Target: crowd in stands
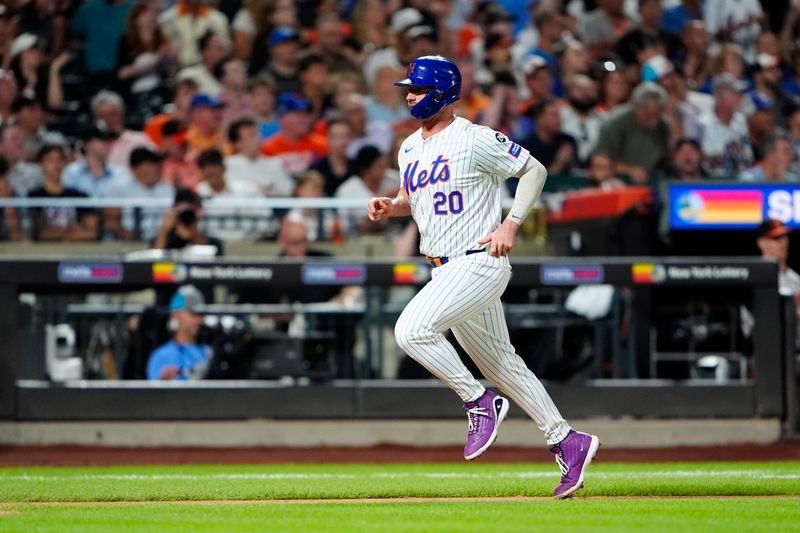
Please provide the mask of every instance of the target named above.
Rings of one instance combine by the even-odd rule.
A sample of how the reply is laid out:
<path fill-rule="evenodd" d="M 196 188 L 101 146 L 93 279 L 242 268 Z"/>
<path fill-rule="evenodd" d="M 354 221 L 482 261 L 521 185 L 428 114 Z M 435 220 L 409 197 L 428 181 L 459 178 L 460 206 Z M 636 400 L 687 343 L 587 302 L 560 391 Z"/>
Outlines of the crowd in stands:
<path fill-rule="evenodd" d="M 217 198 L 308 197 L 366 198 L 393 193 L 401 185 L 395 150 L 417 126 L 409 117 L 404 93 L 394 86 L 413 57 L 438 53 L 457 62 L 464 79 L 456 113 L 517 140 L 548 168 L 552 180 L 569 173 L 585 176 L 587 186 L 608 189 L 663 180 L 732 179 L 747 181 L 796 181 L 800 170 L 800 43 L 798 36 L 799 0 L 338 0 L 13 0 L 0 4 L 0 197 L 172 200 L 187 189 L 208 205 Z M 32 210 L 27 228 L 15 208 L 0 209 L 0 239 L 71 240 L 132 239 L 165 241 L 170 230 L 159 216 L 138 220 L 129 209 L 55 207 Z M 260 209 L 250 213 L 255 222 L 246 226 L 202 221 L 204 234 L 217 239 L 274 238 L 280 226 L 278 215 L 305 224 L 310 241 L 375 230 L 359 213 L 334 214 L 307 209 L 276 213 Z M 180 239 L 194 240 L 185 222 Z"/>

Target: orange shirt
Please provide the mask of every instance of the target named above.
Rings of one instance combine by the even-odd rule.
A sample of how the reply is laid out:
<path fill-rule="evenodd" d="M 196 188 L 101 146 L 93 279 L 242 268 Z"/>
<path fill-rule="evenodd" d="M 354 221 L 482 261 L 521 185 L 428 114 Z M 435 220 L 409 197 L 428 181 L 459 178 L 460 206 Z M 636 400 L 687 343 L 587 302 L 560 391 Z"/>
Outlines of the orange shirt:
<path fill-rule="evenodd" d="M 164 113 L 155 116 L 150 119 L 142 130 L 150 137 L 153 142 L 159 149 L 163 148 L 163 140 L 162 129 L 165 123 L 174 118 L 175 118 L 175 115 L 168 113 Z"/>
<path fill-rule="evenodd" d="M 478 114 L 486 110 L 489 106 L 491 102 L 491 98 L 477 90 L 474 90 L 465 98 L 458 100 L 454 105 L 456 114 L 472 122 L 474 122 Z"/>
<path fill-rule="evenodd" d="M 218 132 L 210 136 L 205 136 L 195 128 L 190 126 L 187 132 L 187 137 L 190 156 L 194 156 L 208 149 L 215 148 L 222 150 L 224 145 L 222 135 Z"/>
<path fill-rule="evenodd" d="M 266 139 L 261 146 L 261 153 L 267 156 L 279 157 L 283 160 L 284 168 L 289 174 L 304 172 L 316 160 L 327 154 L 328 149 L 326 137 L 313 132 L 296 141 L 290 141 L 279 131 Z"/>

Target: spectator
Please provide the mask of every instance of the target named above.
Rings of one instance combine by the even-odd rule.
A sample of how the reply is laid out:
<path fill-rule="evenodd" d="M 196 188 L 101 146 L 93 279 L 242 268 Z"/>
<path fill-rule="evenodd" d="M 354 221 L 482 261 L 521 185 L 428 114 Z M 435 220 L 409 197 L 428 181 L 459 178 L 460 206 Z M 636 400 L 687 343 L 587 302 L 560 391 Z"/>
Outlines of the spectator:
<path fill-rule="evenodd" d="M 224 131 L 233 122 L 239 119 L 251 116 L 253 112 L 250 97 L 248 93 L 248 86 L 246 68 L 245 63 L 232 55 L 218 63 L 215 73 L 222 83 L 223 91 L 219 94 L 219 98 L 225 105 L 222 118 Z"/>
<path fill-rule="evenodd" d="M 539 103 L 533 112 L 533 117 L 536 121 L 536 128 L 533 133 L 521 140 L 520 144 L 530 151 L 531 155 L 541 162 L 547 169 L 549 174 L 559 174 L 569 171 L 577 162 L 577 146 L 574 138 L 567 134 L 562 132 L 560 115 L 556 99 L 549 98 Z M 507 180 L 507 185 L 513 194 L 517 180 Z"/>
<path fill-rule="evenodd" d="M 368 123 L 375 122 L 381 122 L 390 124 L 406 120 L 408 116 L 408 107 L 402 92 L 397 90 L 392 83 L 404 77 L 404 70 L 386 65 L 379 68 L 376 73 L 375 84 L 370 95 L 365 98 L 364 105 L 366 112 L 366 119 Z"/>
<path fill-rule="evenodd" d="M 261 153 L 267 156 L 280 157 L 283 164 L 284 171 L 289 174 L 301 173 L 307 170 L 313 162 L 327 154 L 327 143 L 325 138 L 312 130 L 312 118 L 310 114 L 311 107 L 310 102 L 297 93 L 285 93 L 279 96 L 277 109 L 280 125 L 280 131 L 267 139 L 261 146 Z"/>
<path fill-rule="evenodd" d="M 40 42 L 42 50 L 48 58 L 55 59 L 64 49 L 66 45 L 66 28 L 65 9 L 55 0 L 34 0 L 26 2 L 21 8 L 16 23 L 16 31 L 18 35 L 29 33 L 35 35 Z"/>
<path fill-rule="evenodd" d="M 206 304 L 202 294 L 193 285 L 187 285 L 180 288 L 171 298 L 169 308 L 171 316 L 170 329 L 174 331 L 174 339 L 152 351 L 147 364 L 147 379 L 153 381 L 182 381 L 203 379 L 208 372 L 213 353 L 211 346 L 197 343 L 197 337 L 202 324 L 202 317 L 198 311 Z"/>
<path fill-rule="evenodd" d="M 333 73 L 345 71 L 358 72 L 358 61 L 356 55 L 349 47 L 345 46 L 343 36 L 343 24 L 339 14 L 335 12 L 322 13 L 317 17 L 315 25 L 315 41 L 314 51 L 321 57 L 329 72 Z"/>
<path fill-rule="evenodd" d="M 781 84 L 781 92 L 786 96 L 795 101 L 800 100 L 800 46 L 793 47 L 789 56 L 790 63 L 788 71 Z M 800 4 L 797 8 L 800 9 Z"/>
<path fill-rule="evenodd" d="M 17 124 L 7 123 L 0 128 L 0 152 L 8 162 L 9 168 L 7 176 L 8 181 L 17 196 L 26 196 L 28 191 L 41 185 L 43 181 L 41 170 L 37 164 L 26 160 L 23 145 L 23 132 Z"/>
<path fill-rule="evenodd" d="M 11 8 L 4 4 L 0 4 L 0 59 L 2 67 L 7 67 L 8 63 L 8 53 L 16 33 L 14 14 Z"/>
<path fill-rule="evenodd" d="M 162 12 L 158 19 L 163 32 L 178 52 L 178 59 L 181 67 L 188 67 L 201 62 L 200 45 L 200 38 L 209 33 L 219 36 L 226 50 L 230 47 L 230 38 L 228 22 L 223 14 L 202 0 L 178 0 L 174 5 Z"/>
<path fill-rule="evenodd" d="M 747 117 L 748 133 L 748 141 L 752 149 L 754 161 L 760 161 L 763 155 L 760 150 L 765 139 L 769 135 L 774 131 L 776 120 L 774 108 L 776 107 L 774 101 L 762 99 L 757 96 L 753 99 L 754 107 L 754 111 Z"/>
<path fill-rule="evenodd" d="M 18 86 L 15 74 L 10 70 L 0 68 L 0 126 L 7 123 L 12 118 L 12 106 L 18 95 Z"/>
<path fill-rule="evenodd" d="M 484 43 L 484 59 L 482 67 L 486 72 L 481 76 L 485 81 L 485 85 L 491 85 L 496 81 L 499 74 L 513 71 L 513 63 L 511 55 L 511 46 L 514 40 L 509 36 L 497 33 L 492 33 L 487 36 Z"/>
<path fill-rule="evenodd" d="M 525 87 L 528 93 L 528 98 L 521 105 L 521 112 L 527 116 L 531 115 L 532 110 L 544 100 L 554 96 L 553 87 L 553 76 L 552 72 L 544 58 L 538 55 L 532 55 L 526 59 L 522 69 L 524 75 Z"/>
<path fill-rule="evenodd" d="M 374 197 L 394 196 L 399 188 L 399 179 L 391 174 L 387 173 L 388 168 L 385 155 L 375 146 L 364 146 L 359 151 L 353 162 L 353 168 L 354 174 L 338 187 L 335 194 L 336 198 L 357 199 L 363 199 L 367 200 Z M 363 209 L 357 210 L 342 210 L 340 215 L 345 219 L 348 233 L 365 233 L 374 232 L 379 225 L 371 223 Z"/>
<path fill-rule="evenodd" d="M 638 0 L 638 22 L 621 37 L 614 47 L 618 55 L 627 63 L 633 62 L 638 54 L 649 41 L 657 41 L 663 45 L 677 40 L 661 29 L 661 21 L 663 12 L 660 0 Z"/>
<path fill-rule="evenodd" d="M 597 0 L 595 9 L 588 12 L 579 17 L 577 23 L 577 32 L 580 39 L 587 48 L 592 56 L 596 58 L 611 51 L 615 42 L 623 36 L 631 27 L 631 23 L 625 14 L 623 8 L 624 0 Z"/>
<path fill-rule="evenodd" d="M 350 94 L 344 98 L 340 110 L 351 129 L 352 140 L 347 150 L 348 157 L 353 158 L 361 147 L 368 145 L 376 146 L 385 153 L 390 149 L 393 135 L 390 125 L 384 122 L 367 122 L 366 117 L 365 98 L 359 94 Z"/>
<path fill-rule="evenodd" d="M 121 97 L 116 92 L 102 90 L 91 99 L 91 108 L 94 119 L 95 125 L 116 134 L 116 140 L 113 142 L 109 156 L 109 163 L 128 169 L 132 151 L 137 148 L 142 147 L 154 150 L 155 145 L 145 133 L 126 128 L 124 123 L 125 111 L 125 105 Z"/>
<path fill-rule="evenodd" d="M 214 148 L 221 149 L 223 145 L 222 114 L 223 102 L 213 96 L 203 93 L 199 93 L 193 97 L 190 106 L 190 122 L 188 127 L 187 136 L 189 148 L 189 157 L 195 157 L 201 152 Z"/>
<path fill-rule="evenodd" d="M 789 253 L 789 239 L 790 229 L 777 219 L 767 219 L 756 229 L 757 245 L 763 258 L 777 261 L 779 269 L 778 276 L 778 292 L 784 296 L 796 296 L 800 291 L 800 275 L 786 265 Z M 800 320 L 800 312 L 798 314 Z"/>
<path fill-rule="evenodd" d="M 274 82 L 270 76 L 265 74 L 257 76 L 249 81 L 248 86 L 248 91 L 252 108 L 252 118 L 256 120 L 258 124 L 260 137 L 262 141 L 279 131 L 280 127 L 275 110 L 276 99 L 274 95 Z"/>
<path fill-rule="evenodd" d="M 525 55 L 537 56 L 544 59 L 553 77 L 553 92 L 560 95 L 561 86 L 558 59 L 558 55 L 559 49 L 562 45 L 562 39 L 564 36 L 565 27 L 561 15 L 554 10 L 542 12 L 539 16 L 534 19 L 539 32 L 538 44 Z"/>
<path fill-rule="evenodd" d="M 744 169 L 749 167 L 753 159 L 752 152 L 748 139 L 748 130 L 746 118 L 739 110 L 741 95 L 745 88 L 745 84 L 729 75 L 721 75 L 714 79 L 714 93 L 715 103 L 712 112 L 702 115 L 700 119 L 702 130 L 701 146 L 709 173 L 714 177 L 735 176 Z"/>
<path fill-rule="evenodd" d="M 792 168 L 796 173 L 800 168 L 800 105 L 795 104 L 793 105 L 789 105 L 785 110 L 785 119 L 791 141 L 793 152 L 793 163 Z"/>
<path fill-rule="evenodd" d="M 345 72 L 331 76 L 328 91 L 331 95 L 332 102 L 334 110 L 342 113 L 346 103 L 353 95 L 359 95 L 364 96 L 366 93 L 360 76 L 353 73 Z"/>
<path fill-rule="evenodd" d="M 336 190 L 351 174 L 346 153 L 352 138 L 351 129 L 349 123 L 342 119 L 335 119 L 328 122 L 327 138 L 328 151 L 326 155 L 313 164 L 311 168 L 317 171 L 324 177 L 324 195 L 330 197 L 334 196 Z"/>
<path fill-rule="evenodd" d="M 264 70 L 270 58 L 270 50 L 269 39 L 276 28 L 298 28 L 297 5 L 294 0 L 267 0 L 263 3 L 264 15 L 261 24 L 256 20 L 259 31 L 254 39 L 249 59 L 249 74 L 252 76 Z"/>
<path fill-rule="evenodd" d="M 18 242 L 22 240 L 19 217 L 15 208 L 10 206 L 0 209 L 0 241 L 9 241 Z M 14 198 L 16 195 L 9 181 L 8 176 L 10 168 L 8 160 L 0 153 L 0 198 Z"/>
<path fill-rule="evenodd" d="M 410 42 L 405 36 L 405 32 L 414 26 L 422 24 L 425 19 L 418 9 L 407 7 L 395 11 L 391 16 L 389 25 L 390 41 L 393 45 L 374 51 L 365 58 L 362 68 L 363 77 L 367 84 L 372 86 L 377 70 L 380 66 L 387 65 L 400 68 L 408 64 L 413 57 L 410 51 Z"/>
<path fill-rule="evenodd" d="M 292 195 L 295 186 L 293 180 L 284 170 L 280 159 L 276 157 L 268 157 L 261 155 L 260 150 L 261 143 L 257 124 L 252 118 L 242 118 L 232 123 L 228 129 L 228 139 L 233 147 L 235 153 L 225 158 L 226 180 L 233 184 L 247 184 L 248 188 L 254 188 L 262 195 L 274 197 L 287 197 Z"/>
<path fill-rule="evenodd" d="M 746 68 L 744 58 L 742 54 L 741 48 L 734 44 L 727 43 L 721 46 L 718 53 L 713 57 L 711 69 L 712 75 L 701 89 L 707 92 L 712 92 L 713 86 L 713 78 L 722 74 L 727 74 L 735 80 L 741 81 L 748 90 L 750 86 L 750 82 L 746 77 Z"/>
<path fill-rule="evenodd" d="M 131 9 L 127 18 L 124 35 L 120 40 L 117 52 L 117 61 L 119 68 L 117 73 L 121 88 L 125 94 L 132 98 L 129 102 L 145 101 L 146 97 L 157 92 L 168 75 L 172 72 L 174 64 L 173 50 L 157 23 L 158 7 L 154 2 L 147 0 L 139 0 Z"/>
<path fill-rule="evenodd" d="M 734 2 L 723 0 L 706 0 L 703 10 L 706 25 L 710 33 L 721 42 L 731 42 L 739 46 L 743 51 L 745 59 L 750 62 L 755 59 L 755 43 L 764 26 L 765 17 L 761 6 L 758 0 L 739 0 Z"/>
<path fill-rule="evenodd" d="M 603 117 L 608 114 L 611 110 L 624 103 L 628 100 L 631 88 L 623 70 L 617 64 L 612 61 L 607 61 L 603 63 L 603 69 L 600 79 L 600 100 L 595 110 Z"/>
<path fill-rule="evenodd" d="M 251 54 L 256 35 L 261 34 L 268 23 L 268 15 L 267 11 L 270 3 L 274 5 L 275 2 L 268 2 L 261 0 L 245 0 L 233 19 L 231 25 L 233 40 L 234 55 L 239 59 L 246 62 L 250 59 Z"/>
<path fill-rule="evenodd" d="M 681 138 L 675 145 L 672 150 L 671 155 L 670 167 L 667 174 L 670 179 L 689 181 L 697 181 L 707 178 L 707 174 L 703 168 L 702 164 L 703 160 L 702 151 L 699 143 L 696 139 L 690 138 Z"/>
<path fill-rule="evenodd" d="M 484 114 L 478 116 L 478 122 L 481 124 L 501 132 L 513 138 L 521 138 L 527 135 L 531 129 L 531 121 L 529 117 L 521 116 L 520 111 L 521 107 L 513 75 L 508 72 L 500 74 L 490 89 L 491 102 Z"/>
<path fill-rule="evenodd" d="M 198 48 L 200 52 L 200 62 L 196 64 L 186 67 L 180 71 L 180 76 L 194 79 L 197 84 L 199 92 L 208 94 L 217 98 L 223 90 L 223 86 L 215 74 L 217 66 L 226 57 L 228 50 L 225 40 L 217 34 L 209 31 L 200 37 L 198 41 Z"/>
<path fill-rule="evenodd" d="M 753 88 L 744 95 L 741 105 L 741 110 L 746 116 L 750 116 L 760 107 L 770 107 L 781 123 L 783 119 L 783 110 L 787 103 L 786 99 L 779 90 L 782 77 L 780 66 L 780 57 L 766 54 L 758 54 L 753 70 Z"/>
<path fill-rule="evenodd" d="M 766 136 L 761 149 L 763 157 L 762 161 L 739 175 L 739 180 L 750 182 L 775 182 L 798 181 L 798 176 L 790 169 L 793 157 L 791 139 L 787 133 L 782 130 L 779 130 Z"/>
<path fill-rule="evenodd" d="M 586 176 L 590 187 L 602 190 L 611 190 L 625 187 L 625 183 L 616 176 L 614 170 L 614 162 L 608 155 L 601 152 L 595 152 L 590 156 Z"/>
<path fill-rule="evenodd" d="M 568 85 L 573 76 L 580 74 L 588 75 L 591 62 L 591 57 L 582 42 L 572 39 L 566 41 L 559 63 L 560 71 L 561 85 Z"/>
<path fill-rule="evenodd" d="M 116 136 L 110 132 L 91 125 L 82 136 L 82 144 L 80 150 L 83 157 L 66 166 L 63 176 L 63 182 L 65 187 L 77 190 L 90 197 L 99 197 L 103 188 L 120 179 L 129 179 L 129 172 L 125 169 L 109 163 L 109 156 L 111 145 Z"/>
<path fill-rule="evenodd" d="M 683 33 L 686 27 L 690 25 L 691 21 L 702 21 L 703 16 L 702 7 L 702 0 L 681 0 L 680 3 L 664 8 L 661 23 L 661 28 L 665 31 L 675 35 L 679 35 Z"/>
<path fill-rule="evenodd" d="M 162 170 L 163 179 L 178 189 L 183 188 L 193 190 L 202 180 L 202 176 L 196 162 L 189 157 L 188 144 L 188 137 L 186 128 L 177 118 L 164 123 L 162 130 L 162 146 L 165 157 Z"/>
<path fill-rule="evenodd" d="M 209 234 L 224 240 L 241 240 L 270 230 L 271 209 L 266 208 L 251 208 L 243 209 L 239 207 L 224 206 L 217 200 L 244 199 L 252 199 L 261 197 L 261 192 L 258 186 L 250 181 L 232 181 L 227 178 L 223 157 L 219 150 L 211 149 L 200 154 L 197 163 L 204 179 L 197 187 L 197 193 L 204 199 L 208 200 L 205 205 L 214 216 L 207 219 L 206 227 Z"/>
<path fill-rule="evenodd" d="M 630 103 L 620 106 L 609 114 L 606 122 L 601 129 L 597 150 L 607 154 L 614 160 L 617 172 L 629 175 L 636 184 L 647 183 L 650 173 L 656 169 L 664 166 L 668 153 L 670 138 L 670 128 L 664 117 L 666 95 L 663 89 L 655 84 L 646 81 L 634 89 Z"/>
<path fill-rule="evenodd" d="M 223 243 L 218 239 L 205 235 L 200 228 L 200 223 L 203 215 L 202 202 L 199 196 L 189 189 L 177 189 L 173 207 L 164 213 L 159 231 L 152 245 L 153 249 L 180 250 L 192 245 L 211 245 L 217 248 L 216 256 L 224 255 Z"/>
<path fill-rule="evenodd" d="M 302 92 L 302 87 L 298 75 L 300 40 L 300 35 L 291 27 L 278 27 L 272 31 L 268 39 L 270 61 L 265 70 L 275 81 L 275 90 L 277 95 L 287 92 Z"/>
<path fill-rule="evenodd" d="M 587 76 L 577 74 L 566 88 L 567 104 L 559 107 L 562 131 L 574 139 L 578 146 L 577 160 L 581 165 L 586 163 L 597 142 L 603 119 L 596 109 L 598 98 L 597 84 Z"/>
<path fill-rule="evenodd" d="M 690 89 L 697 91 L 705 85 L 711 73 L 711 61 L 709 60 L 708 49 L 711 41 L 704 23 L 700 20 L 694 20 L 687 23 L 682 31 L 680 43 L 672 48 L 670 59 L 685 76 Z"/>
<path fill-rule="evenodd" d="M 85 241 L 98 240 L 98 217 L 95 210 L 61 206 L 46 206 L 32 210 L 33 227 L 32 232 L 32 239 L 38 241 Z M 87 198 L 85 194 L 77 190 L 65 187 L 62 182 L 62 176 L 67 160 L 67 154 L 64 146 L 52 144 L 45 144 L 40 149 L 37 155 L 37 162 L 42 170 L 44 178 L 43 185 L 30 191 L 28 195 L 31 198 L 59 199 L 64 198 Z"/>
<path fill-rule="evenodd" d="M 10 67 L 13 72 L 18 83 L 18 93 L 28 98 L 34 99 L 45 108 L 55 110 L 62 105 L 64 99 L 60 71 L 70 58 L 69 53 L 62 53 L 51 62 L 47 61 L 36 35 L 27 33 L 17 36 L 12 44 L 10 52 Z"/>
<path fill-rule="evenodd" d="M 356 3 L 352 21 L 354 39 L 363 45 L 365 50 L 376 51 L 383 49 L 389 46 L 390 40 L 390 34 L 388 22 L 388 14 L 389 8 L 381 0 L 366 0 Z"/>
<path fill-rule="evenodd" d="M 471 62 L 463 61 L 457 64 L 462 76 L 461 97 L 454 104 L 456 114 L 469 120 L 475 122 L 478 114 L 485 112 L 491 102 L 490 98 L 482 91 L 475 82 L 475 69 Z"/>
<path fill-rule="evenodd" d="M 310 243 L 320 240 L 342 238 L 336 233 L 341 231 L 336 210 L 328 209 L 304 208 L 293 208 L 286 214 L 286 219 L 296 222 L 302 222 L 307 230 L 307 238 Z M 319 198 L 324 196 L 324 177 L 315 170 L 310 170 L 298 177 L 294 196 L 298 198 Z"/>
<path fill-rule="evenodd" d="M 323 115 L 328 104 L 326 91 L 328 78 L 328 67 L 323 58 L 315 53 L 310 53 L 303 56 L 300 60 L 298 67 L 298 77 L 301 83 L 302 89 L 302 94 L 311 104 L 312 116 L 316 119 Z"/>
<path fill-rule="evenodd" d="M 61 133 L 46 129 L 46 116 L 42 105 L 36 100 L 26 96 L 21 96 L 11 105 L 15 124 L 19 126 L 22 138 L 24 158 L 28 160 L 34 160 L 39 149 L 45 144 L 59 144 L 66 147 L 67 141 Z"/>
<path fill-rule="evenodd" d="M 163 148 L 162 143 L 162 131 L 165 124 L 173 119 L 185 124 L 189 122 L 190 114 L 190 105 L 192 100 L 197 93 L 197 84 L 195 80 L 188 78 L 178 76 L 173 102 L 167 106 L 168 111 L 152 117 L 145 125 L 144 131 L 158 148 Z"/>
<path fill-rule="evenodd" d="M 666 113 L 670 121 L 673 142 L 684 137 L 699 139 L 701 132 L 699 116 L 702 112 L 708 112 L 713 104 L 713 100 L 705 103 L 705 107 L 701 109 L 689 102 L 686 81 L 682 74 L 674 68 L 672 64 L 666 57 L 659 55 L 651 58 L 644 63 L 642 70 L 642 80 L 656 82 L 666 91 L 667 97 Z"/>
<path fill-rule="evenodd" d="M 172 199 L 174 195 L 173 185 L 162 179 L 162 167 L 163 155 L 144 147 L 138 147 L 131 152 L 129 165 L 132 173 L 132 178 L 120 179 L 110 184 L 102 190 L 102 197 L 108 198 L 143 201 Z M 118 208 L 105 208 L 106 229 L 113 238 L 125 240 L 134 239 L 149 241 L 155 238 L 159 227 L 159 217 L 164 209 L 155 206 L 138 208 L 138 214 L 131 208 L 127 207 L 122 210 Z"/>
<path fill-rule="evenodd" d="M 117 52 L 120 40 L 124 33 L 128 13 L 133 4 L 133 0 L 87 0 L 81 4 L 71 19 L 70 26 L 73 33 L 84 40 L 83 52 L 84 66 L 89 75 L 90 84 L 94 87 L 104 87 L 114 83 L 119 66 Z"/>

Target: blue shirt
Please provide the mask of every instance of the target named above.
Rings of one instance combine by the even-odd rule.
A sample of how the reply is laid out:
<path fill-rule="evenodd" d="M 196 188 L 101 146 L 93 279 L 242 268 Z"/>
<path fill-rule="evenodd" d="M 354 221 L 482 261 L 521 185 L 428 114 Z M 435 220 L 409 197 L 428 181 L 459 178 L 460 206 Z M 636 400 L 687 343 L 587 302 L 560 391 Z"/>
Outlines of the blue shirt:
<path fill-rule="evenodd" d="M 91 197 L 97 197 L 101 196 L 103 188 L 108 187 L 108 184 L 120 179 L 130 179 L 130 174 L 126 169 L 112 165 L 106 165 L 103 174 L 99 177 L 95 177 L 91 172 L 85 160 L 79 160 L 71 163 L 66 167 L 62 176 L 62 182 L 65 187 L 69 187 L 78 190 Z"/>
<path fill-rule="evenodd" d="M 696 18 L 692 13 L 685 9 L 683 5 L 681 4 L 663 10 L 661 22 L 661 28 L 666 32 L 678 35 L 682 33 L 687 23 Z"/>
<path fill-rule="evenodd" d="M 179 373 L 176 379 L 182 381 L 190 379 L 199 379 L 204 377 L 206 373 L 211 354 L 211 347 L 206 345 L 188 344 L 178 344 L 173 340 L 155 349 L 148 360 L 147 369 L 147 380 L 159 380 L 162 370 L 166 367 L 178 367 Z"/>
<path fill-rule="evenodd" d="M 111 5 L 105 0 L 89 0 L 81 5 L 71 20 L 70 24 L 73 31 L 85 39 L 84 58 L 86 69 L 91 73 L 110 71 L 115 71 L 118 66 L 117 56 L 118 44 L 124 32 L 125 24 L 128 13 L 132 5 L 132 0 L 126 0 L 119 5 L 115 4 Z"/>

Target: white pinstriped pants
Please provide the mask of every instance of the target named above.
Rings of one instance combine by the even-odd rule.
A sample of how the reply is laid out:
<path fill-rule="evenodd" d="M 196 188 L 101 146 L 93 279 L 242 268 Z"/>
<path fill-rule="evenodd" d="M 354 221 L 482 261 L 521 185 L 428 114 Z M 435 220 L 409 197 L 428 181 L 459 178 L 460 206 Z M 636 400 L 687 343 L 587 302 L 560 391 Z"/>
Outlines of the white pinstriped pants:
<path fill-rule="evenodd" d="M 453 346 L 445 339 L 444 332 L 450 330 L 481 371 L 500 391 L 523 409 L 544 434 L 548 444 L 556 444 L 566 437 L 570 427 L 560 413 L 541 383 L 520 358 L 511 344 L 500 297 L 504 293 L 511 275 L 508 258 L 494 258 L 485 253 L 454 258 L 444 265 L 432 269 L 432 279 L 409 303 L 400 316 L 395 327 L 396 342 L 404 351 L 457 393 L 464 402 L 476 400 L 486 389 L 465 367 Z"/>

